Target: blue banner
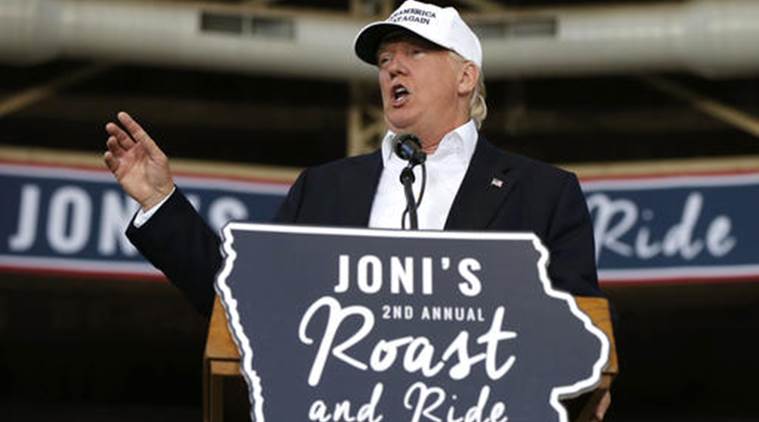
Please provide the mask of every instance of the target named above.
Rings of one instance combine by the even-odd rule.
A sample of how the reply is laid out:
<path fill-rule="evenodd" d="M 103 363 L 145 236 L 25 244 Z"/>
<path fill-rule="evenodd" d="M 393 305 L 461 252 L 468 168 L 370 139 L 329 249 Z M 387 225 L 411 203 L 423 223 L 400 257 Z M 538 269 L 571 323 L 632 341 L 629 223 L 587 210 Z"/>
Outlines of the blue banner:
<path fill-rule="evenodd" d="M 0 268 L 39 272 L 67 272 L 77 274 L 160 277 L 160 273 L 145 261 L 130 244 L 123 233 L 139 205 L 126 195 L 108 171 L 89 168 L 79 168 L 0 163 L 0 197 L 5 205 L 0 212 Z M 289 186 L 283 183 L 232 180 L 209 177 L 187 177 L 177 176 L 176 180 L 196 208 L 211 226 L 218 230 L 228 221 L 270 221 Z"/>
<path fill-rule="evenodd" d="M 603 282 L 665 281 L 759 279 L 759 225 L 755 224 L 754 217 L 759 206 L 759 171 L 730 174 L 708 174 L 581 180 L 594 224 L 599 275 Z M 122 233 L 139 206 L 126 196 L 108 171 L 94 168 L 0 162 L 0 197 L 4 206 L 0 211 L 0 268 L 25 271 L 88 274 L 122 277 L 157 278 L 161 275 L 144 261 L 129 243 Z M 212 228 L 218 230 L 228 221 L 269 222 L 289 187 L 288 183 L 191 175 L 174 178 Z"/>
<path fill-rule="evenodd" d="M 600 279 L 607 282 L 622 281 L 680 280 L 759 279 L 759 225 L 755 224 L 759 205 L 759 173 L 737 174 L 684 175 L 678 176 L 583 181 L 583 187 L 594 224 L 596 251 Z"/>

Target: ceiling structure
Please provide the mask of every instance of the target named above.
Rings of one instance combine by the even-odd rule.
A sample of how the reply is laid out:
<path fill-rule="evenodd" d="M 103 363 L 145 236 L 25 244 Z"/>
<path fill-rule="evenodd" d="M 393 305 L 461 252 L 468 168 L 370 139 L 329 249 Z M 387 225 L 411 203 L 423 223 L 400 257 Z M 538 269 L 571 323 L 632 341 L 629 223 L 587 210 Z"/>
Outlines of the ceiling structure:
<path fill-rule="evenodd" d="M 122 109 L 136 116 L 171 157 L 296 167 L 311 165 L 342 157 L 350 147 L 352 113 L 358 108 L 372 141 L 382 130 L 375 85 L 372 81 L 327 80 L 307 77 L 141 64 L 106 60 L 63 58 L 30 66 L 0 65 L 0 146 L 40 147 L 101 153 L 106 138 L 102 126 Z M 755 153 L 759 138 L 759 95 L 757 75 L 712 79 L 677 72 L 665 74 L 636 74 L 500 77 L 487 79 L 489 114 L 482 132 L 501 147 L 555 163 L 577 163 L 750 155 Z M 203 2 L 215 7 L 286 10 L 290 13 L 317 12 L 366 15 L 392 9 L 394 1 L 358 1 L 252 0 Z M 602 1 L 496 0 L 462 0 L 454 3 L 468 15 L 486 15 L 497 9 L 518 12 L 539 7 L 584 7 L 610 4 Z M 184 1 L 174 0 L 166 4 L 184 5 Z"/>

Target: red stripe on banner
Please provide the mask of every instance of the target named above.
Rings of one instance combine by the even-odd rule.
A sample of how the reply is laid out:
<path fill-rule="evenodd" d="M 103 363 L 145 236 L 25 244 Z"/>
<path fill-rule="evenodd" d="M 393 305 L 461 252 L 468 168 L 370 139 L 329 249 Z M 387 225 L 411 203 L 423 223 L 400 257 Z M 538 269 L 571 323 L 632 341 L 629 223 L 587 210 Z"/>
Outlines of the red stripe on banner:
<path fill-rule="evenodd" d="M 223 181 L 235 181 L 263 183 L 284 186 L 289 186 L 293 183 L 279 179 L 275 179 L 250 176 L 222 175 L 207 172 L 177 171 L 172 170 L 172 175 L 178 177 L 189 177 L 209 179 Z M 58 169 L 70 169 L 95 173 L 100 174 L 112 174 L 103 164 L 103 167 L 83 164 L 67 164 L 45 163 L 23 160 L 16 160 L 0 159 L 0 164 L 16 165 L 35 168 Z M 114 184 L 116 182 L 114 177 Z"/>
<path fill-rule="evenodd" d="M 172 171 L 173 175 L 179 177 L 188 177 L 203 178 L 219 180 L 246 182 L 253 182 L 278 185 L 283 186 L 289 186 L 293 183 L 280 180 L 263 178 L 259 177 L 226 175 L 222 176 L 209 173 L 199 172 L 177 171 Z"/>
<path fill-rule="evenodd" d="M 145 282 L 155 282 L 164 283 L 169 281 L 163 274 L 154 274 L 119 272 L 89 271 L 62 269 L 55 269 L 51 268 L 45 269 L 38 269 L 26 267 L 21 267 L 9 265 L 0 265 L 0 272 L 39 276 L 72 278 L 90 280 L 101 280 L 105 279 L 110 280 L 126 281 Z"/>
<path fill-rule="evenodd" d="M 721 277 L 717 276 L 705 277 L 692 277 L 649 278 L 617 280 L 599 280 L 599 284 L 606 287 L 625 286 L 655 285 L 657 286 L 695 284 L 725 284 L 750 283 L 759 282 L 759 274 L 755 275 L 737 276 Z"/>
<path fill-rule="evenodd" d="M 104 166 L 103 167 L 80 164 L 68 164 L 46 163 L 42 163 L 24 160 L 16 160 L 0 159 L 0 164 L 15 165 L 35 168 L 72 169 L 102 174 L 111 174 Z"/>
<path fill-rule="evenodd" d="M 579 177 L 580 181 L 594 182 L 598 181 L 641 180 L 651 180 L 672 178 L 697 176 L 704 177 L 715 176 L 713 177 L 728 176 L 759 175 L 759 170 L 742 170 L 720 171 L 695 171 L 675 172 L 653 173 L 626 175 L 613 175 L 595 176 Z"/>

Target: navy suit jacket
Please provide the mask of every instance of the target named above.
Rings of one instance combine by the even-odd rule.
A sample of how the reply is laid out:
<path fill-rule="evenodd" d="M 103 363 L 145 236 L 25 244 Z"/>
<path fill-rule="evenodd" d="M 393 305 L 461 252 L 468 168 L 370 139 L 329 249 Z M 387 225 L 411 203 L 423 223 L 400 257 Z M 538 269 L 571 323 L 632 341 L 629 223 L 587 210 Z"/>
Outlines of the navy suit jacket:
<path fill-rule="evenodd" d="M 480 136 L 468 169 L 453 203 L 445 225 L 445 230 L 534 232 L 550 251 L 549 275 L 555 288 L 580 296 L 602 296 L 597 282 L 592 225 L 584 198 L 575 175 L 544 163 L 501 151 Z M 131 223 L 126 234 L 140 252 L 186 294 L 201 314 L 210 314 L 214 298 L 213 281 L 222 264 L 219 236 L 207 226 L 178 189 L 148 222 L 138 229 Z M 373 200 L 383 166 L 381 152 L 377 151 L 371 154 L 348 158 L 304 170 L 291 188 L 274 221 L 280 223 L 351 227 L 367 227 Z M 500 187 L 491 183 L 495 177 L 503 182 Z"/>

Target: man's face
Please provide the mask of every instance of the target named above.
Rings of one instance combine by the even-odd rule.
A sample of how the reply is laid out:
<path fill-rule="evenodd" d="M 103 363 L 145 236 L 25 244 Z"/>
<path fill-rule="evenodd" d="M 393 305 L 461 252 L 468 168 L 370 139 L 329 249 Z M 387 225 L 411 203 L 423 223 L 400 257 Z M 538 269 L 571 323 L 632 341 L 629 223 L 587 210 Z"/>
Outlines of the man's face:
<path fill-rule="evenodd" d="M 378 50 L 379 79 L 385 119 L 391 130 L 397 133 L 414 133 L 421 137 L 426 133 L 459 123 L 459 97 L 457 81 L 458 77 L 458 64 L 448 51 L 419 38 L 408 36 L 394 38 L 383 43 Z"/>

